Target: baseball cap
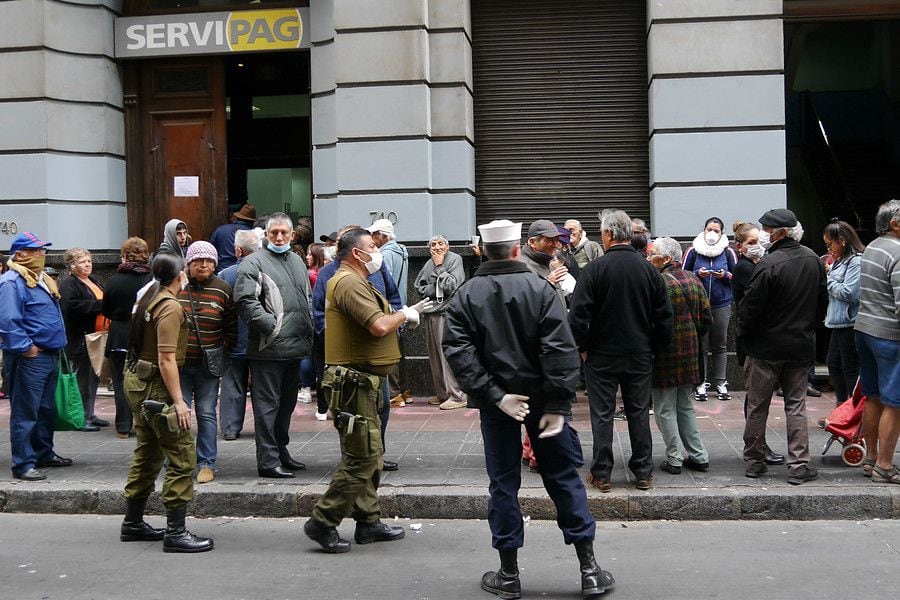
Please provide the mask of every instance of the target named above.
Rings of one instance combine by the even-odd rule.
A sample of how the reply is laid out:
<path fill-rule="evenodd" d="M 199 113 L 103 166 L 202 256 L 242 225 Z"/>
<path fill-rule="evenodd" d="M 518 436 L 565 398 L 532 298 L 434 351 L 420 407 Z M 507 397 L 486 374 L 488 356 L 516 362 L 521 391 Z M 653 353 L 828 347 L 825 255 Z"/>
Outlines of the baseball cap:
<path fill-rule="evenodd" d="M 369 227 L 365 229 L 371 233 L 380 232 L 388 234 L 394 234 L 394 225 L 390 220 L 386 219 L 378 219 Z"/>
<path fill-rule="evenodd" d="M 52 246 L 52 243 L 40 240 L 34 233 L 28 232 L 24 232 L 17 235 L 12 241 L 10 248 L 10 254 L 23 249 L 29 249 L 42 248 Z"/>
<path fill-rule="evenodd" d="M 338 232 L 334 231 L 329 234 L 324 234 L 320 235 L 320 241 L 325 242 L 337 242 Z"/>

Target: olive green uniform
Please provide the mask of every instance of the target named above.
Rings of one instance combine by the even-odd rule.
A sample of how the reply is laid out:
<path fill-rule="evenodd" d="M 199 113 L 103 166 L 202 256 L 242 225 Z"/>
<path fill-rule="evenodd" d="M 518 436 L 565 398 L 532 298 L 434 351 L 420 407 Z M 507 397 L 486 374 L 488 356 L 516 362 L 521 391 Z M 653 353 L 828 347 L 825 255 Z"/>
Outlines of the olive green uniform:
<path fill-rule="evenodd" d="M 314 508 L 313 517 L 325 525 L 336 526 L 350 513 L 356 521 L 371 523 L 379 520 L 381 516 L 377 493 L 383 462 L 380 413 L 383 401 L 382 390 L 384 379 L 394 368 L 401 358 L 397 336 L 392 334 L 381 337 L 370 334 L 369 327 L 382 316 L 392 312 L 388 301 L 366 280 L 344 264 L 332 277 L 326 289 L 325 316 L 326 327 L 325 346 L 326 371 L 322 383 L 340 438 L 342 458 L 331 483 Z"/>
<path fill-rule="evenodd" d="M 125 487 L 125 497 L 129 500 L 145 499 L 154 489 L 156 479 L 165 458 L 168 462 L 161 495 L 167 509 L 176 510 L 184 507 L 193 498 L 193 475 L 196 465 L 195 442 L 190 430 L 171 431 L 164 418 L 157 415 L 144 416 L 141 409 L 144 400 L 154 400 L 168 404 L 172 401 L 158 368 L 158 352 L 175 352 L 178 366 L 183 366 L 188 334 L 184 310 L 170 291 L 163 287 L 149 305 L 144 318 L 145 327 L 143 345 L 139 355 L 141 369 L 130 365 L 125 369 L 124 384 L 125 394 L 134 416 L 137 443 Z"/>

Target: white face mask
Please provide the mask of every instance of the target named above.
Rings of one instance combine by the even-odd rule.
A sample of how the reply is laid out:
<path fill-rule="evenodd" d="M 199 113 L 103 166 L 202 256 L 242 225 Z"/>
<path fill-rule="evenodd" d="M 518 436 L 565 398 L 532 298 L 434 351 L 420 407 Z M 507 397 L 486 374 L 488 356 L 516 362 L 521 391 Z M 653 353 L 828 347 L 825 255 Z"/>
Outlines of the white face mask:
<path fill-rule="evenodd" d="M 763 257 L 765 253 L 765 248 L 759 243 L 754 244 L 746 246 L 744 249 L 744 255 L 748 258 L 752 260 L 757 260 Z M 763 234 L 761 232 L 760 236 Z"/>
<path fill-rule="evenodd" d="M 761 230 L 760 229 L 759 236 L 759 243 L 764 249 L 768 250 L 772 245 L 771 238 L 771 233 Z"/>
<path fill-rule="evenodd" d="M 382 265 L 383 261 L 383 257 L 378 249 L 370 252 L 366 252 L 370 257 L 370 261 L 364 263 L 366 269 L 369 274 L 373 274 L 379 271 Z"/>
<path fill-rule="evenodd" d="M 719 242 L 721 235 L 713 231 L 707 231 L 704 236 L 705 241 L 708 245 L 713 246 Z"/>
<path fill-rule="evenodd" d="M 188 278 L 186 274 L 182 272 L 181 275 L 180 289 L 183 291 L 188 287 L 189 282 Z"/>

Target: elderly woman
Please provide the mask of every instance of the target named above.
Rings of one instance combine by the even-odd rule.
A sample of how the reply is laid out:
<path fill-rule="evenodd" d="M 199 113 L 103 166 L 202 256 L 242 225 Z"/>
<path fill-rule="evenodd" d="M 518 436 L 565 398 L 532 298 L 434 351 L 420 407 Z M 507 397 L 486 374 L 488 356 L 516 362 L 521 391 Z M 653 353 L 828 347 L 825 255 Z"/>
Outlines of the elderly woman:
<path fill-rule="evenodd" d="M 124 370 L 132 310 L 139 290 L 151 281 L 152 275 L 149 265 L 149 249 L 146 241 L 138 237 L 130 237 L 120 247 L 120 263 L 115 274 L 109 279 L 105 288 L 102 303 L 102 314 L 110 320 L 109 334 L 107 342 L 106 354 L 110 361 L 116 408 L 115 425 L 118 438 L 125 439 L 134 434 L 133 415 L 127 400 L 123 386 Z"/>
<path fill-rule="evenodd" d="M 66 353 L 77 376 L 78 384 L 84 406 L 85 422 L 84 431 L 98 431 L 99 427 L 108 426 L 109 422 L 96 416 L 94 411 L 96 395 L 99 379 L 92 366 L 85 341 L 85 334 L 103 330 L 106 320 L 101 313 L 104 294 L 102 285 L 92 275 L 92 257 L 89 251 L 79 246 L 65 252 L 64 257 L 69 275 L 60 282 L 61 305 L 67 336 Z"/>
<path fill-rule="evenodd" d="M 460 389 L 443 353 L 442 344 L 444 320 L 444 313 L 449 304 L 449 299 L 459 285 L 463 283 L 465 276 L 462 257 L 454 252 L 449 251 L 449 245 L 445 237 L 437 234 L 429 242 L 430 260 L 425 264 L 415 281 L 415 287 L 419 294 L 434 301 L 434 307 L 422 315 L 425 326 L 429 361 L 435 394 L 428 404 L 437 405 L 443 410 L 448 410 L 467 407 L 467 396 Z"/>
<path fill-rule="evenodd" d="M 713 319 L 709 300 L 702 284 L 694 274 L 681 268 L 682 251 L 678 242 L 671 238 L 666 237 L 655 240 L 648 254 L 648 259 L 662 274 L 674 313 L 674 337 L 665 350 L 654 356 L 652 394 L 655 419 L 666 446 L 666 459 L 659 468 L 673 474 L 679 474 L 683 466 L 691 470 L 706 471 L 709 465 L 708 454 L 701 441 L 691 399 L 692 387 L 700 382 L 700 339 L 711 327 Z M 678 445 L 679 437 L 689 457 L 683 459 Z"/>

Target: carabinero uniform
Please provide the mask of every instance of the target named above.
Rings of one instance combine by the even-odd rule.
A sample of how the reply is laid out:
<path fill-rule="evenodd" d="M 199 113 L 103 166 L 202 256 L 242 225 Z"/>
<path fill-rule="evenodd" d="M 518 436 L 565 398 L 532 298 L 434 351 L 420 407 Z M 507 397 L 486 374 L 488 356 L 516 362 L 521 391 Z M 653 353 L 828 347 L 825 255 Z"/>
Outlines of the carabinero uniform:
<path fill-rule="evenodd" d="M 314 508 L 312 518 L 330 527 L 335 527 L 350 513 L 358 523 L 377 523 L 381 516 L 377 493 L 383 462 L 380 412 L 383 405 L 382 386 L 387 375 L 392 372 L 401 357 L 396 335 L 373 336 L 368 329 L 382 316 L 392 312 L 389 302 L 371 283 L 358 276 L 348 265 L 342 265 L 328 283 L 326 291 L 325 314 L 325 358 L 327 366 L 322 382 L 340 439 L 342 457 L 331 483 Z"/>
<path fill-rule="evenodd" d="M 137 443 L 125 488 L 126 500 L 144 500 L 153 492 L 156 480 L 165 458 L 168 462 L 160 496 L 168 511 L 183 510 L 193 496 L 193 475 L 196 465 L 195 442 L 190 430 L 171 431 L 165 420 L 142 413 L 142 401 L 149 400 L 173 404 L 158 367 L 158 352 L 174 352 L 179 368 L 184 364 L 188 333 L 184 311 L 176 298 L 168 289 L 162 288 L 146 309 L 143 344 L 137 360 L 129 360 L 124 376 L 125 394 L 134 416 Z"/>

